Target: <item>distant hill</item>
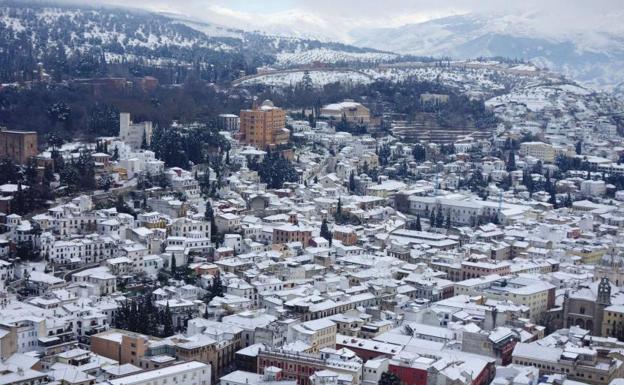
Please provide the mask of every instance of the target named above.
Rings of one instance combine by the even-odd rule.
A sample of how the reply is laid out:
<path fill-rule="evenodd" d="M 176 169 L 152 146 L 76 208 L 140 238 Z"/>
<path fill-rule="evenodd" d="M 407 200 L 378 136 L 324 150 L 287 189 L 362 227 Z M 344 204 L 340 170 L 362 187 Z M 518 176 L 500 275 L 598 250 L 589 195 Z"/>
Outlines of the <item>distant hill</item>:
<path fill-rule="evenodd" d="M 624 80 L 624 35 L 611 32 L 598 24 L 591 32 L 580 33 L 568 32 L 547 33 L 536 19 L 539 15 L 532 14 L 522 15 L 486 15 L 468 14 L 441 18 L 421 23 L 405 25 L 397 28 L 390 28 L 358 30 L 352 32 L 355 45 L 381 48 L 403 54 L 442 56 L 454 58 L 501 57 L 527 60 L 541 67 L 545 67 L 575 79 L 594 86 L 610 88 Z"/>
<path fill-rule="evenodd" d="M 268 65 L 284 66 L 317 63 L 335 64 L 340 63 L 392 61 L 398 56 L 371 49 L 364 49 L 339 43 L 321 42 L 316 40 L 275 36 L 254 32 L 247 32 L 161 14 L 119 8 L 47 4 L 24 1 L 0 1 L 0 82 L 29 80 L 39 73 L 40 67 L 58 80 L 69 77 L 93 77 L 116 74 L 121 66 L 132 75 L 154 75 L 166 82 L 180 82 L 192 71 L 198 76 L 210 81 L 229 81 L 245 73 L 253 73 L 257 67 Z"/>

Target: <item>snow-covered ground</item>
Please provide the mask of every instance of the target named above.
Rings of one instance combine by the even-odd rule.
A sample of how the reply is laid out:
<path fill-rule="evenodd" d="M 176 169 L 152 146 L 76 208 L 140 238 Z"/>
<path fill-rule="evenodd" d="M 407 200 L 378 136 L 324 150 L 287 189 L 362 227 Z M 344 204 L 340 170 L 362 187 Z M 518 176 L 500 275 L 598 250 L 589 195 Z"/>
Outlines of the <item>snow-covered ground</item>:
<path fill-rule="evenodd" d="M 331 71 L 317 70 L 313 70 L 309 72 L 312 83 L 315 87 L 321 87 L 328 84 L 337 83 L 368 84 L 373 80 L 365 74 L 356 71 L 340 70 Z M 289 71 L 262 75 L 245 80 L 240 83 L 242 85 L 250 85 L 261 84 L 278 87 L 284 87 L 293 86 L 301 82 L 305 73 L 304 71 Z"/>
<path fill-rule="evenodd" d="M 389 53 L 369 52 L 358 53 L 333 50 L 324 48 L 292 52 L 282 52 L 277 55 L 277 64 L 282 66 L 301 65 L 311 64 L 316 62 L 321 63 L 361 62 L 372 63 L 386 62 L 396 59 L 398 55 Z"/>

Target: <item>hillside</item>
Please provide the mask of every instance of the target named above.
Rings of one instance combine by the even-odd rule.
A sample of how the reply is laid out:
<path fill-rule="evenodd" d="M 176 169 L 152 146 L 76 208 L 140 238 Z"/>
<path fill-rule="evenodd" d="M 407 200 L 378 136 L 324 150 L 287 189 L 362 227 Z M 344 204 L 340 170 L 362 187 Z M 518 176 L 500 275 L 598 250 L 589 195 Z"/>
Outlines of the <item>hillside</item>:
<path fill-rule="evenodd" d="M 395 28 L 370 29 L 353 31 L 353 44 L 380 48 L 405 54 L 441 56 L 462 59 L 482 57 L 501 57 L 527 60 L 543 68 L 548 68 L 593 86 L 609 88 L 624 80 L 624 75 L 620 70 L 624 62 L 624 39 L 621 34 L 613 33 L 613 26 L 596 26 L 596 30 L 591 33 L 576 32 L 573 26 L 559 26 L 552 31 L 545 29 L 540 19 L 541 15 L 528 13 L 521 15 L 493 15 L 471 14 L 446 17 L 415 24 L 409 24 Z"/>
<path fill-rule="evenodd" d="M 27 2 L 5 1 L 0 4 L 0 82 L 8 82 L 30 80 L 44 71 L 57 80 L 72 77 L 94 77 L 108 75 L 151 75 L 166 83 L 176 83 L 184 80 L 189 74 L 210 81 L 218 82 L 229 81 L 243 74 L 255 73 L 257 67 L 267 65 L 287 66 L 315 63 L 337 63 L 376 62 L 394 60 L 397 55 L 335 43 L 304 39 L 274 36 L 255 32 L 247 32 L 144 11 L 98 7 L 59 5 Z"/>

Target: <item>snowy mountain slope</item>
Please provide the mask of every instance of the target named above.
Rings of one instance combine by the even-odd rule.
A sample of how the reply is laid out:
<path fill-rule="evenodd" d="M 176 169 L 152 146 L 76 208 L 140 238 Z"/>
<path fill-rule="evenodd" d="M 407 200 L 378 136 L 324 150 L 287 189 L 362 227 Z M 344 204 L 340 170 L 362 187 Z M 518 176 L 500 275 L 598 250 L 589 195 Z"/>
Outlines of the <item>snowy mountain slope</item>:
<path fill-rule="evenodd" d="M 389 53 L 377 52 L 348 52 L 324 48 L 318 49 L 300 50 L 293 52 L 281 52 L 277 54 L 277 64 L 284 66 L 297 65 L 304 65 L 312 63 L 346 63 L 351 62 L 374 63 L 391 61 L 397 59 L 399 55 Z"/>
<path fill-rule="evenodd" d="M 332 71 L 330 70 L 312 70 L 308 72 L 311 80 L 314 87 L 320 88 L 328 84 L 334 83 L 351 84 L 369 84 L 372 80 L 371 76 L 357 71 L 339 70 Z M 303 71 L 280 71 L 280 72 L 265 74 L 256 76 L 241 82 L 240 85 L 245 86 L 255 85 L 259 84 L 276 87 L 290 87 L 302 82 L 305 72 Z"/>
<path fill-rule="evenodd" d="M 198 21 L 177 15 L 166 15 L 142 11 L 104 7 L 47 4 L 40 2 L 0 1 L 0 81 L 6 82 L 29 79 L 38 69 L 38 62 L 42 63 L 45 70 L 61 77 L 87 77 L 104 75 L 106 63 L 136 63 L 141 66 L 149 66 L 162 68 L 181 66 L 188 69 L 198 68 L 210 73 L 203 77 L 214 81 L 229 80 L 239 76 L 241 72 L 252 73 L 257 66 L 270 65 L 286 66 L 311 64 L 316 62 L 331 63 L 379 62 L 396 59 L 396 55 L 347 45 L 300 38 L 268 35 L 263 33 L 249 32 Z"/>
<path fill-rule="evenodd" d="M 437 19 L 421 23 L 406 25 L 401 27 L 353 31 L 355 45 L 377 47 L 404 54 L 443 56 L 456 58 L 501 57 L 523 59 L 559 72 L 591 85 L 602 87 L 609 87 L 624 80 L 624 34 L 615 33 L 611 30 L 586 32 L 544 32 L 543 28 L 535 21 L 536 16 L 532 14 L 520 15 L 485 15 L 468 14 Z"/>

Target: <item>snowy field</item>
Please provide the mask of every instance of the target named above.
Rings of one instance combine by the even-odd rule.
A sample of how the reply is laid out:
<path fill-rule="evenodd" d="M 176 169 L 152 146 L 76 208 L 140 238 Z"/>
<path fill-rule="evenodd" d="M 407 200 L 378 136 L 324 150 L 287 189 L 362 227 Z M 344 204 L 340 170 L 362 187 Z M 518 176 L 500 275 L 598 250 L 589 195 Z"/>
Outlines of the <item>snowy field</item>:
<path fill-rule="evenodd" d="M 367 63 L 375 63 L 391 61 L 399 56 L 395 54 L 371 52 L 361 53 L 339 51 L 322 48 L 316 49 L 304 50 L 296 52 L 283 52 L 277 54 L 277 64 L 281 66 L 303 65 L 316 63 L 364 62 Z"/>

